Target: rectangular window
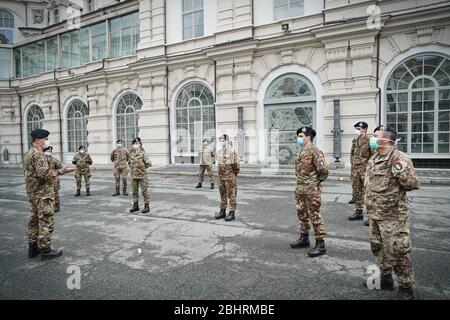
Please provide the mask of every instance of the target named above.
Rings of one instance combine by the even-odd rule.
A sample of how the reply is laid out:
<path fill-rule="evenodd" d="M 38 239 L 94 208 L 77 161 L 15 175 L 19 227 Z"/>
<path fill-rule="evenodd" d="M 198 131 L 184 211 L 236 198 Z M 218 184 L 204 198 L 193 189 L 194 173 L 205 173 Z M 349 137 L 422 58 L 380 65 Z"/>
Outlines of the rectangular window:
<path fill-rule="evenodd" d="M 67 68 L 76 66 L 80 65 L 80 48 L 81 50 L 80 41 L 80 30 L 75 30 L 61 35 L 60 39 L 61 39 L 62 66 L 62 67 Z"/>
<path fill-rule="evenodd" d="M 274 20 L 279 20 L 291 17 L 302 16 L 304 13 L 304 1 L 302 0 L 274 0 Z"/>
<path fill-rule="evenodd" d="M 0 79 L 7 79 L 11 78 L 12 75 L 11 70 L 11 49 L 7 48 L 0 48 L 0 66 L 2 66 L 0 69 Z"/>
<path fill-rule="evenodd" d="M 139 42 L 139 13 L 133 13 L 133 14 L 124 16 L 117 18 L 111 20 L 110 25 L 111 58 L 127 55 L 134 54 L 135 51 Z"/>
<path fill-rule="evenodd" d="M 15 49 L 14 50 L 15 68 L 15 77 L 17 78 L 21 78 L 22 76 L 22 66 L 21 49 L 19 48 Z"/>
<path fill-rule="evenodd" d="M 46 50 L 47 50 L 46 54 L 47 58 L 46 71 L 50 71 L 56 69 L 58 65 L 57 60 L 58 62 L 58 46 L 57 37 L 53 37 L 46 40 Z"/>
<path fill-rule="evenodd" d="M 204 13 L 203 0 L 183 0 L 183 39 L 185 40 L 198 37 L 202 37 L 204 34 Z"/>
<path fill-rule="evenodd" d="M 0 29 L 0 44 L 13 44 L 13 31 L 11 30 Z"/>
<path fill-rule="evenodd" d="M 91 12 L 95 10 L 96 6 L 95 5 L 95 0 L 86 0 L 86 4 L 87 12 Z"/>
<path fill-rule="evenodd" d="M 91 61 L 95 61 L 104 59 L 105 58 L 106 42 L 106 23 L 103 22 L 95 25 L 90 28 L 91 36 L 92 52 L 92 56 Z"/>
<path fill-rule="evenodd" d="M 80 31 L 80 60 L 81 64 L 85 64 L 89 62 L 90 60 L 90 50 L 89 39 L 90 37 L 89 32 L 89 28 L 82 28 Z"/>

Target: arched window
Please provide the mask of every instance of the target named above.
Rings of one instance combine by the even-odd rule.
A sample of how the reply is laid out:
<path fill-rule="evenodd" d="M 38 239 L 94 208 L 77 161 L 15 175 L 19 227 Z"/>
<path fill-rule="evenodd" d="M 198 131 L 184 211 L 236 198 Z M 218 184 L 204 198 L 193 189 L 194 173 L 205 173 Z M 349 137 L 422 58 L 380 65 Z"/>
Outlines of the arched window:
<path fill-rule="evenodd" d="M 141 109 L 143 104 L 141 99 L 134 93 L 130 92 L 123 95 L 119 100 L 117 105 L 116 114 L 116 133 L 117 139 L 123 139 L 127 148 L 131 147 L 132 140 L 139 135 L 139 129 L 138 125 L 139 115 L 136 111 Z"/>
<path fill-rule="evenodd" d="M 86 147 L 88 146 L 87 137 L 88 136 L 87 125 L 88 120 L 87 119 L 89 112 L 87 105 L 80 99 L 74 99 L 70 104 L 67 111 L 67 130 L 68 152 L 77 152 L 80 145 L 84 145 Z"/>
<path fill-rule="evenodd" d="M 8 163 L 9 161 L 9 151 L 6 147 L 3 151 L 3 162 Z"/>
<path fill-rule="evenodd" d="M 43 126 L 44 114 L 42 109 L 36 104 L 34 104 L 29 107 L 26 117 L 27 121 L 27 131 L 28 143 L 28 147 L 31 147 L 32 143 L 31 136 L 31 132 L 37 129 L 41 129 Z"/>
<path fill-rule="evenodd" d="M 14 18 L 12 14 L 8 11 L 4 10 L 0 10 L 0 44 L 13 44 L 13 36 L 14 22 Z"/>
<path fill-rule="evenodd" d="M 183 87 L 178 94 L 176 101 L 176 153 L 180 156 L 197 156 L 202 139 L 205 138 L 210 142 L 215 141 L 215 121 L 214 98 L 210 90 L 203 84 L 199 82 L 191 82 Z"/>
<path fill-rule="evenodd" d="M 391 74 L 386 86 L 386 123 L 396 128 L 399 137 L 398 149 L 413 155 L 435 155 L 450 154 L 450 60 L 446 57 L 435 54 L 423 54 L 412 57 L 398 65 Z"/>
<path fill-rule="evenodd" d="M 56 9 L 53 11 L 54 23 L 59 23 L 60 21 L 60 13 L 58 9 Z"/>
<path fill-rule="evenodd" d="M 265 127 L 267 130 L 267 156 L 270 161 L 276 163 L 285 164 L 293 162 L 298 151 L 296 143 L 296 133 L 297 129 L 303 126 L 314 126 L 315 121 L 314 117 L 316 100 L 316 96 L 314 88 L 310 81 L 305 77 L 295 73 L 288 73 L 277 78 L 271 83 L 266 92 L 264 102 Z"/>

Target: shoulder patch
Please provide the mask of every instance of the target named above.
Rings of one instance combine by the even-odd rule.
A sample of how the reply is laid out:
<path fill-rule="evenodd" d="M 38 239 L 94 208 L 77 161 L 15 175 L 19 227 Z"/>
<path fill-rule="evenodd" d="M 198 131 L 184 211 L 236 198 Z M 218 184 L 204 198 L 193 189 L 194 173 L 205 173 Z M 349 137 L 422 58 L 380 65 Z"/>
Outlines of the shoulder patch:
<path fill-rule="evenodd" d="M 396 162 L 394 166 L 396 170 L 402 170 L 403 169 L 403 165 L 399 162 Z"/>

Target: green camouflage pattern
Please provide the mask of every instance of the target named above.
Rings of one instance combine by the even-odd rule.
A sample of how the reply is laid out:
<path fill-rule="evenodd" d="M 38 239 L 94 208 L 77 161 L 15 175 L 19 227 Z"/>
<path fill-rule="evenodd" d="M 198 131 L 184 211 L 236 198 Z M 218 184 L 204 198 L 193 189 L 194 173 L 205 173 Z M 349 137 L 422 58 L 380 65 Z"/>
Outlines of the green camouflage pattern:
<path fill-rule="evenodd" d="M 205 170 L 206 172 L 207 170 L 210 182 L 210 183 L 214 183 L 214 181 L 213 170 L 212 165 L 201 165 L 199 166 L 198 177 L 198 182 L 201 183 L 203 182 L 204 178 Z"/>
<path fill-rule="evenodd" d="M 151 161 L 145 152 L 145 151 L 142 147 L 140 148 L 136 148 L 138 149 L 133 148 L 129 155 L 129 159 L 128 162 L 131 172 L 131 178 L 134 179 L 142 179 L 146 177 L 147 177 L 147 169 L 152 165 Z"/>
<path fill-rule="evenodd" d="M 144 203 L 150 203 L 150 199 L 149 180 L 147 176 L 142 177 L 144 178 L 132 178 L 131 181 L 131 187 L 133 202 L 137 203 L 139 200 L 139 186 L 140 184 L 142 194 L 144 199 Z"/>
<path fill-rule="evenodd" d="M 208 145 L 204 146 L 203 144 L 198 154 L 199 161 L 200 165 L 212 165 L 213 163 L 213 159 L 215 155 L 214 149 L 212 146 Z"/>
<path fill-rule="evenodd" d="M 59 189 L 60 191 L 60 180 L 58 172 L 59 171 L 63 169 L 62 163 L 57 159 L 51 155 L 46 155 L 49 165 L 52 171 L 52 173 L 54 177 L 54 198 L 55 204 L 60 202 Z"/>
<path fill-rule="evenodd" d="M 218 170 L 218 178 L 221 180 L 234 180 L 239 172 L 240 170 L 240 159 L 238 153 L 231 147 L 228 145 L 223 148 L 219 150 L 217 154 Z"/>
<path fill-rule="evenodd" d="M 54 230 L 54 200 L 49 198 L 45 198 L 41 199 L 34 199 L 30 201 L 31 205 L 31 212 L 28 224 L 27 234 L 29 246 L 37 244 L 41 250 L 45 250 L 51 247 L 51 236 Z"/>
<path fill-rule="evenodd" d="M 237 189 L 236 178 L 232 179 L 226 179 L 224 180 L 220 179 L 218 184 L 219 188 L 220 200 L 220 206 L 218 206 L 222 209 L 226 209 L 228 205 L 230 211 L 235 211 L 237 207 Z"/>
<path fill-rule="evenodd" d="M 320 182 L 324 181 L 328 176 L 328 167 L 327 163 L 323 154 L 315 145 L 312 144 L 304 148 L 299 151 L 299 155 L 295 162 L 296 173 L 297 181 L 297 189 L 306 191 L 314 187 L 320 186 Z"/>
<path fill-rule="evenodd" d="M 352 191 L 353 197 L 355 201 L 355 209 L 364 209 L 364 193 L 365 195 L 364 184 L 365 174 L 368 162 L 373 153 L 369 145 L 370 137 L 368 134 L 362 134 L 355 138 L 354 138 L 352 142 L 351 157 L 351 171 Z"/>
<path fill-rule="evenodd" d="M 122 183 L 124 188 L 128 187 L 127 186 L 128 165 L 129 155 L 129 151 L 125 148 L 116 148 L 111 154 L 111 160 L 114 164 L 113 172 L 115 179 L 115 184 L 116 188 L 120 188 L 120 181 L 122 177 Z"/>

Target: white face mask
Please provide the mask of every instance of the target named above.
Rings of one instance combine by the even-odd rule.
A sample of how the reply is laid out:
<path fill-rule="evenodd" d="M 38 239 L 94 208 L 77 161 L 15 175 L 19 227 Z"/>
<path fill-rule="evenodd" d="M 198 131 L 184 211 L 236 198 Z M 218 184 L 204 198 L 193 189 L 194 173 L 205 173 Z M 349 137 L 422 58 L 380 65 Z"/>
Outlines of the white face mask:
<path fill-rule="evenodd" d="M 224 148 L 225 146 L 225 142 L 223 141 L 219 141 L 218 145 L 219 145 L 220 148 Z"/>
<path fill-rule="evenodd" d="M 82 154 L 86 151 L 84 150 L 83 150 L 78 151 Z"/>
<path fill-rule="evenodd" d="M 117 144 L 117 146 L 118 148 L 122 148 L 122 144 Z"/>
<path fill-rule="evenodd" d="M 45 155 L 51 155 L 52 153 L 48 151 L 47 151 L 43 153 L 45 153 Z"/>
<path fill-rule="evenodd" d="M 205 146 L 207 145 L 207 142 L 206 141 L 202 143 L 204 147 Z"/>
<path fill-rule="evenodd" d="M 356 129 L 355 128 L 355 133 L 356 135 L 360 135 L 361 133 L 361 131 Z"/>
<path fill-rule="evenodd" d="M 133 148 L 137 149 L 138 148 L 141 146 L 138 144 L 133 144 Z"/>

